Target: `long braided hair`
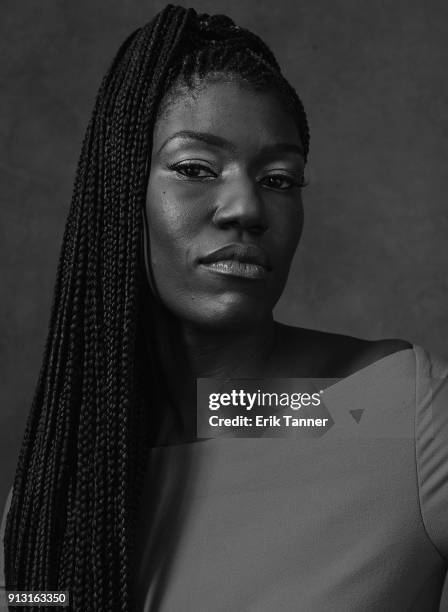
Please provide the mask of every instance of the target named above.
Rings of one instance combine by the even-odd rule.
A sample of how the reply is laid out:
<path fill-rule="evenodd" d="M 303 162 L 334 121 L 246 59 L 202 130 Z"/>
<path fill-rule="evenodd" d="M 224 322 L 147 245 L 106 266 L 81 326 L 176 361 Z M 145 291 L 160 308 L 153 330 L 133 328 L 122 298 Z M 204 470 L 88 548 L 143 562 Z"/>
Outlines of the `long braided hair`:
<path fill-rule="evenodd" d="M 308 125 L 301 101 L 283 76 L 271 51 L 258 37 L 223 15 L 198 14 L 193 10 L 168 4 L 152 21 L 129 36 L 122 45 L 101 84 L 82 147 L 71 204 L 62 243 L 48 333 L 42 365 L 19 457 L 5 532 L 5 573 L 7 590 L 69 590 L 72 610 L 90 612 L 135 610 L 130 585 L 136 520 L 148 450 L 148 429 L 157 414 L 156 390 L 161 380 L 156 345 L 148 344 L 141 331 L 144 320 L 153 329 L 158 323 L 151 319 L 151 302 L 143 299 L 147 279 L 142 260 L 142 209 L 145 205 L 153 126 L 166 101 L 173 95 L 177 84 L 193 88 L 200 79 L 236 76 L 256 89 L 278 91 L 296 118 L 306 158 L 309 146 Z"/>

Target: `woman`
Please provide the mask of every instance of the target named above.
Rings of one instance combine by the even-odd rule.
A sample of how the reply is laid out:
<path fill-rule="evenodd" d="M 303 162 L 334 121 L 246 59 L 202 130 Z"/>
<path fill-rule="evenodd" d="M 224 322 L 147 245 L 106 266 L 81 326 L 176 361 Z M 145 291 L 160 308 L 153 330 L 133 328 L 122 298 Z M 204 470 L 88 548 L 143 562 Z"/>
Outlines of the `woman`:
<path fill-rule="evenodd" d="M 8 590 L 69 590 L 73 610 L 382 610 L 438 610 L 447 557 L 446 427 L 427 435 L 425 425 L 431 404 L 426 393 L 429 378 L 447 374 L 447 368 L 420 349 L 398 340 L 374 342 L 285 326 L 273 321 L 272 309 L 282 293 L 303 223 L 301 189 L 309 145 L 308 125 L 300 99 L 282 75 L 273 54 L 259 38 L 222 16 L 197 15 L 194 10 L 170 5 L 124 42 L 101 86 L 83 146 L 61 252 L 47 346 L 17 468 L 5 532 L 5 577 Z M 326 405 L 336 423 L 322 439 L 300 443 L 295 439 L 198 439 L 196 435 L 196 378 L 344 378 L 330 389 Z M 338 422 L 343 411 L 359 409 L 362 400 L 365 420 Z M 377 433 L 384 418 L 394 424 L 394 436 Z M 408 433 L 415 416 L 418 424 L 415 436 Z"/>

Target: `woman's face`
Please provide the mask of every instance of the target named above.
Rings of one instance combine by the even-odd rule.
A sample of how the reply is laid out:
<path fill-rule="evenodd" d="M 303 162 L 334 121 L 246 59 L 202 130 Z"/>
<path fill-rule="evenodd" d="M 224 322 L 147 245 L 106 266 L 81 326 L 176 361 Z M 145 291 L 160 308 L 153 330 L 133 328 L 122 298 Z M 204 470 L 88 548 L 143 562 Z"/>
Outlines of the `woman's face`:
<path fill-rule="evenodd" d="M 146 204 L 150 237 L 150 258 L 157 290 L 164 304 L 183 322 L 212 329 L 238 329 L 259 324 L 272 317 L 272 310 L 284 289 L 291 261 L 301 234 L 303 218 L 300 184 L 304 165 L 302 144 L 293 117 L 274 94 L 255 92 L 235 82 L 205 83 L 196 91 L 179 94 L 159 118 L 154 129 L 151 165 Z"/>

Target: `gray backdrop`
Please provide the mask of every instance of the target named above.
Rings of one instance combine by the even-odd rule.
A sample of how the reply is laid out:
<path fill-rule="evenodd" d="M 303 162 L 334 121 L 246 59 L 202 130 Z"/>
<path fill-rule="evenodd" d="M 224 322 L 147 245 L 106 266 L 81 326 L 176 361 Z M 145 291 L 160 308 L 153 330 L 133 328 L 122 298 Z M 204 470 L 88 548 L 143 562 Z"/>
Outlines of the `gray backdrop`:
<path fill-rule="evenodd" d="M 447 252 L 448 132 L 447 108 L 448 4 L 445 0 L 301 0 L 229 0 L 218 2 L 191 2 L 199 11 L 224 12 L 262 36 L 271 46 L 306 105 L 311 125 L 311 155 L 308 174 L 310 184 L 304 192 L 306 215 L 305 232 L 295 260 L 287 290 L 277 309 L 277 318 L 289 323 L 370 338 L 402 337 L 448 358 L 448 291 L 445 264 Z M 0 501 L 2 505 L 14 474 L 17 454 L 37 378 L 46 334 L 58 253 L 80 144 L 99 82 L 120 43 L 128 33 L 149 19 L 164 3 L 138 0 L 2 1 L 0 71 L 2 81 L 0 170 L 2 181 L 2 247 L 1 351 L 2 373 L 0 420 Z"/>

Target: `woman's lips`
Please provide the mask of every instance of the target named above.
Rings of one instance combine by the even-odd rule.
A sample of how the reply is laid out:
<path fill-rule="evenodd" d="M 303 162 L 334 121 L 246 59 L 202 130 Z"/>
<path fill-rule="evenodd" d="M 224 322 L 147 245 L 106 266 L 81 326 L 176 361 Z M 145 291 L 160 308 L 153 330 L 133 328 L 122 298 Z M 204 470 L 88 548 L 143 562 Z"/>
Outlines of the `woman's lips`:
<path fill-rule="evenodd" d="M 272 268 L 268 255 L 262 248 L 254 244 L 230 243 L 208 253 L 208 254 L 199 258 L 198 262 L 200 266 L 213 273 L 223 275 L 256 280 L 265 278 Z"/>
<path fill-rule="evenodd" d="M 200 266 L 206 268 L 211 272 L 222 275 L 233 276 L 249 279 L 253 279 L 256 280 L 265 278 L 268 273 L 267 269 L 261 265 L 255 263 L 243 262 L 233 259 L 231 260 L 224 260 L 207 263 L 201 263 Z"/>

